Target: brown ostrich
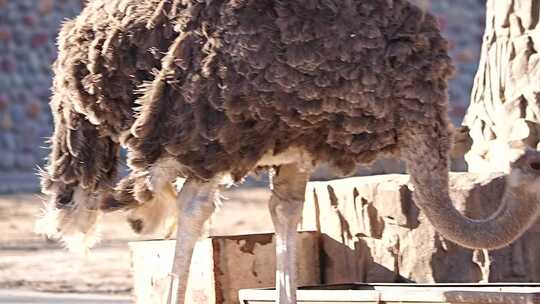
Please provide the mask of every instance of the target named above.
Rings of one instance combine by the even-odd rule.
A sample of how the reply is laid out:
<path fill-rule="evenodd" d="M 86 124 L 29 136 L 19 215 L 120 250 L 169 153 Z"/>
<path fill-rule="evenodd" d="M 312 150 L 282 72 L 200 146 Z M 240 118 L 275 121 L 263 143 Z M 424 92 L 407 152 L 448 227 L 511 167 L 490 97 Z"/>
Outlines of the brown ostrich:
<path fill-rule="evenodd" d="M 131 210 L 129 219 L 135 231 L 145 233 L 173 225 L 167 218 L 178 217 L 177 240 L 169 302 L 183 303 L 192 250 L 205 222 L 214 211 L 219 185 L 240 180 L 251 171 L 271 168 L 275 173 L 272 178 L 272 196 L 269 205 L 276 232 L 278 265 L 276 273 L 277 303 L 295 304 L 295 235 L 303 204 L 305 188 L 311 171 L 318 163 L 325 162 L 344 172 L 351 172 L 357 164 L 368 163 L 384 152 L 405 159 L 415 188 L 415 200 L 430 221 L 444 237 L 466 247 L 477 248 L 498 248 L 512 242 L 528 228 L 540 213 L 534 189 L 540 182 L 540 154 L 528 151 L 516 158 L 502 204 L 497 212 L 485 220 L 471 220 L 460 214 L 453 206 L 448 194 L 448 153 L 450 146 L 447 112 L 447 80 L 452 71 L 446 43 L 439 33 L 435 18 L 403 0 L 182 0 L 92 0 L 77 19 L 65 23 L 59 38 L 59 57 L 55 65 L 54 95 L 51 104 L 55 120 L 53 148 L 43 180 L 43 191 L 52 197 L 42 227 L 50 234 L 60 236 L 72 247 L 92 245 L 99 215 L 102 211 Z M 128 147 L 131 173 L 115 187 L 115 176 L 119 145 Z M 177 177 L 187 178 L 178 195 L 171 186 Z"/>

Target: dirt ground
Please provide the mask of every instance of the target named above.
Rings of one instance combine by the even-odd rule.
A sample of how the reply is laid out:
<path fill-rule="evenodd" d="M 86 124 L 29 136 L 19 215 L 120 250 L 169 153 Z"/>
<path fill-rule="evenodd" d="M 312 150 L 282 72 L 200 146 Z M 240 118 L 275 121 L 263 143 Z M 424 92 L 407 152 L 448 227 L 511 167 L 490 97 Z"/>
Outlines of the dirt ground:
<path fill-rule="evenodd" d="M 103 233 L 102 242 L 86 257 L 78 256 L 68 252 L 60 246 L 33 233 L 33 226 L 42 206 L 42 199 L 36 194 L 0 195 L 0 289 L 17 290 L 28 290 L 58 292 L 70 292 L 120 294 L 128 294 L 131 290 L 130 258 L 127 243 L 132 240 L 141 240 L 141 238 L 132 233 L 121 213 L 106 215 L 103 221 Z M 240 187 L 226 192 L 224 196 L 228 198 L 213 219 L 211 234 L 222 235 L 271 232 L 272 227 L 266 204 L 270 195 L 268 189 L 255 187 L 247 188 Z"/>

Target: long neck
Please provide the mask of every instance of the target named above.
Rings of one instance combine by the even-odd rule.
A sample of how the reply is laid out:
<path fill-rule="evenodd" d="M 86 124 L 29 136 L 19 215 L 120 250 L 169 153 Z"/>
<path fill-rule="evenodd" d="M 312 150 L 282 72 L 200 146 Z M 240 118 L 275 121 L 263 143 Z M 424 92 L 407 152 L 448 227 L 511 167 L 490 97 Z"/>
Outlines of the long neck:
<path fill-rule="evenodd" d="M 476 220 L 465 217 L 455 208 L 449 196 L 448 189 L 448 174 L 441 172 L 437 175 L 433 172 L 426 174 L 431 178 L 425 179 L 426 172 L 415 172 L 411 171 L 411 179 L 415 188 L 415 200 L 437 231 L 446 238 L 464 247 L 494 249 L 502 247 L 510 243 L 522 235 L 529 226 L 534 222 L 538 215 L 538 201 L 520 189 L 507 185 L 506 190 L 497 211 L 485 219 Z M 441 176 L 444 176 L 445 182 L 440 182 Z"/>
<path fill-rule="evenodd" d="M 540 213 L 537 197 L 527 193 L 526 186 L 512 181 L 512 175 L 508 180 L 506 189 L 500 206 L 497 211 L 486 219 L 476 220 L 465 217 L 454 206 L 449 196 L 448 167 L 447 153 L 448 149 L 448 137 L 445 130 L 434 128 L 418 129 L 407 138 L 408 146 L 405 150 L 403 155 L 407 162 L 411 180 L 415 188 L 414 193 L 416 203 L 422 210 L 438 232 L 448 239 L 465 247 L 493 249 L 503 247 L 518 238 L 536 219 Z"/>

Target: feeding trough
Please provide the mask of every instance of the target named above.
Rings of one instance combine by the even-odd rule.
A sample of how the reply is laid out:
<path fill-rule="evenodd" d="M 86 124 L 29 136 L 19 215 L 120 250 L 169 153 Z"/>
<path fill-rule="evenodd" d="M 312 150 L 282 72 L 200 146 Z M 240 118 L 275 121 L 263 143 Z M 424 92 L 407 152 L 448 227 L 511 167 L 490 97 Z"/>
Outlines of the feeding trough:
<path fill-rule="evenodd" d="M 420 304 L 433 304 L 437 303 L 452 304 L 527 304 L 540 303 L 540 284 L 362 284 L 350 284 L 304 287 L 297 290 L 298 304 L 351 304 L 361 303 L 384 304 L 397 303 Z M 273 304 L 275 300 L 275 289 L 246 289 L 239 292 L 240 304 Z"/>
<path fill-rule="evenodd" d="M 199 241 L 195 247 L 189 278 L 186 303 L 200 304 L 238 303 L 238 291 L 243 288 L 259 288 L 273 286 L 275 281 L 275 247 L 273 234 L 251 234 L 234 236 L 216 236 Z M 170 270 L 172 265 L 175 244 L 174 240 L 147 241 L 131 242 L 130 247 L 134 280 L 134 302 L 138 304 L 166 304 Z M 299 285 L 307 285 L 320 284 L 319 242 L 318 235 L 313 232 L 300 232 L 297 239 L 298 245 L 298 260 L 297 264 Z"/>

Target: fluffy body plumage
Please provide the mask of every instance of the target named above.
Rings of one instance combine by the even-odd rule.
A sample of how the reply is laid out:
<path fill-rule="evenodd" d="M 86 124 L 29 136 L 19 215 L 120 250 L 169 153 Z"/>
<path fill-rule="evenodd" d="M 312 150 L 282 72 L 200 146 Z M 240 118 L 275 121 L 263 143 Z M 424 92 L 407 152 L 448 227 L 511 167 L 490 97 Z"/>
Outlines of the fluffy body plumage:
<path fill-rule="evenodd" d="M 446 42 L 441 38 L 433 17 L 402 1 L 213 1 L 208 3 L 187 0 L 188 6 L 177 19 L 179 35 L 171 45 L 160 72 L 140 100 L 142 108 L 131 133 L 136 137 L 127 142 L 131 150 L 131 164 L 135 169 L 146 170 L 161 157 L 175 158 L 186 170 L 185 174 L 207 180 L 220 173 L 230 172 L 236 181 L 255 168 L 258 161 L 268 150 L 277 154 L 291 147 L 300 148 L 312 155 L 314 160 L 328 162 L 346 172 L 351 172 L 357 163 L 371 162 L 380 152 L 397 153 L 399 145 L 399 130 L 410 122 L 429 123 L 431 118 L 446 112 L 446 81 L 452 70 L 446 51 Z"/>
<path fill-rule="evenodd" d="M 134 115 L 138 91 L 143 83 L 153 79 L 153 73 L 161 68 L 161 58 L 177 34 L 173 29 L 174 25 L 163 13 L 171 5 L 167 1 L 90 1 L 79 17 L 64 24 L 58 38 L 59 54 L 53 67 L 55 74 L 51 107 L 54 119 L 55 129 L 51 140 L 52 148 L 47 169 L 42 176 L 42 191 L 52 197 L 46 208 L 47 216 L 37 227 L 53 235 L 57 233 L 61 235 L 89 234 L 96 229 L 81 224 L 87 216 L 94 225 L 104 202 L 110 197 L 116 182 L 117 166 L 122 136 L 127 135 L 135 119 Z M 81 200 L 74 199 L 74 193 L 88 198 Z M 85 243 L 94 243 L 91 236 Z"/>
<path fill-rule="evenodd" d="M 399 154 L 400 130 L 412 123 L 430 125 L 435 117 L 446 121 L 446 81 L 452 71 L 445 40 L 441 38 L 434 18 L 404 1 L 320 1 L 316 0 L 294 1 L 214 1 L 122 0 L 116 1 L 94 0 L 89 3 L 80 16 L 64 25 L 59 37 L 59 57 L 55 64 L 54 96 L 51 105 L 56 120 L 50 164 L 44 179 L 44 192 L 53 195 L 56 208 L 70 210 L 78 204 L 71 196 L 78 186 L 96 198 L 86 208 L 112 210 L 137 207 L 153 199 L 153 187 L 148 182 L 148 174 L 161 159 L 175 160 L 178 165 L 169 175 L 168 183 L 176 176 L 190 176 L 205 180 L 221 175 L 230 175 L 237 181 L 256 168 L 263 155 L 275 155 L 292 148 L 308 153 L 314 162 L 327 162 L 345 172 L 351 172 L 356 164 L 370 162 L 380 153 Z M 120 183 L 113 199 L 110 194 L 114 184 L 120 143 L 129 146 L 132 174 Z M 137 107 L 140 113 L 135 121 Z"/>
<path fill-rule="evenodd" d="M 173 25 L 154 12 L 160 1 L 96 1 L 91 1 L 80 16 L 76 19 L 65 23 L 59 35 L 59 54 L 54 66 L 55 76 L 51 108 L 54 115 L 56 128 L 53 137 L 53 153 L 51 157 L 51 164 L 65 163 L 57 160 L 63 157 L 77 159 L 84 150 L 84 145 L 98 145 L 103 143 L 100 139 L 107 139 L 114 143 L 119 143 L 121 135 L 128 131 L 134 120 L 134 110 L 137 91 L 144 81 L 153 80 L 152 72 L 160 67 L 161 58 L 174 36 Z M 59 166 L 50 171 L 64 178 L 65 182 L 69 183 L 71 179 L 87 179 L 83 186 L 93 188 L 99 179 L 94 172 L 76 172 L 65 178 L 65 168 Z M 116 153 L 94 147 L 93 152 L 98 151 L 111 156 Z M 101 166 L 93 166 L 92 160 L 84 164 L 85 169 L 95 169 Z M 103 168 L 110 169 L 111 165 L 103 164 Z M 72 168 L 81 167 L 72 162 Z"/>

